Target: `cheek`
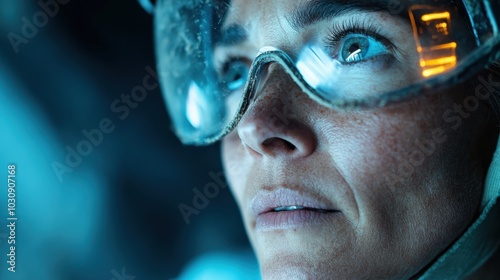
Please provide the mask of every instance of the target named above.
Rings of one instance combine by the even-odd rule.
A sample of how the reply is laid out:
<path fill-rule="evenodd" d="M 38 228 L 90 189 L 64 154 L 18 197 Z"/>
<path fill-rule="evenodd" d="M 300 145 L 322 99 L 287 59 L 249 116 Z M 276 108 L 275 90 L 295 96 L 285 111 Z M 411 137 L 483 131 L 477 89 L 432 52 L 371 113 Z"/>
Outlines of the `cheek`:
<path fill-rule="evenodd" d="M 460 232 L 474 212 L 477 200 L 471 192 L 474 168 L 470 168 L 468 159 L 465 155 L 470 138 L 474 137 L 474 123 L 465 124 L 455 132 L 442 119 L 443 113 L 454 104 L 450 99 L 434 97 L 370 112 L 355 113 L 335 121 L 331 119 L 323 137 L 323 150 L 328 153 L 352 190 L 359 212 L 359 225 L 368 238 L 393 242 L 400 239 L 393 230 L 398 229 L 397 233 L 409 244 L 421 244 L 423 240 L 431 238 L 441 245 L 445 242 L 447 232 Z M 438 226 L 444 230 L 440 232 L 433 231 Z M 411 225 L 420 224 L 418 231 Z"/>
<path fill-rule="evenodd" d="M 330 127 L 325 130 L 324 139 L 322 148 L 341 170 L 347 182 L 351 185 L 372 185 L 375 180 L 379 181 L 385 175 L 394 169 L 411 154 L 418 149 L 417 140 L 431 137 L 431 132 L 438 126 L 426 118 L 405 113 L 406 110 L 402 109 L 395 112 L 367 112 L 352 114 L 348 117 L 335 121 L 326 121 Z M 421 165 L 423 158 L 412 156 L 412 162 L 417 166 Z"/>
<path fill-rule="evenodd" d="M 244 188 L 248 179 L 248 166 L 251 159 L 245 155 L 245 150 L 236 132 L 233 131 L 222 140 L 222 160 L 224 171 L 232 193 L 241 209 L 245 189 Z"/>
<path fill-rule="evenodd" d="M 367 212 L 377 213 L 376 208 L 380 211 L 385 211 L 387 205 L 403 205 L 420 196 L 424 197 L 426 193 L 430 191 L 429 181 L 435 180 L 448 164 L 443 151 L 454 152 L 449 143 L 442 143 L 442 138 L 435 138 L 436 131 L 440 131 L 443 125 L 441 117 L 443 110 L 449 102 L 442 100 L 422 100 L 381 109 L 352 113 L 343 117 L 337 115 L 324 121 L 321 152 L 329 154 L 331 159 L 351 188 L 359 203 L 365 206 L 369 205 L 371 209 L 366 209 Z"/>

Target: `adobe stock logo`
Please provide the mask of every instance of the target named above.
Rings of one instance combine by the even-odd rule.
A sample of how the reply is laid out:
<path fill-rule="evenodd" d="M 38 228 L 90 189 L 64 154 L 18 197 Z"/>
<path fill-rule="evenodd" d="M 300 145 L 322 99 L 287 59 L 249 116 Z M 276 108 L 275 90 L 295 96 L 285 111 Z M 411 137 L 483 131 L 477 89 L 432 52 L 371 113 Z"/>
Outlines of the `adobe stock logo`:
<path fill-rule="evenodd" d="M 12 32 L 7 33 L 7 37 L 15 53 L 19 53 L 19 49 L 20 45 L 24 44 L 28 44 L 30 40 L 34 38 L 38 33 L 40 28 L 45 27 L 49 21 L 49 17 L 52 18 L 58 14 L 60 10 L 60 5 L 64 5 L 68 4 L 71 0 L 47 0 L 49 1 L 39 0 L 38 5 L 41 9 L 33 14 L 31 18 L 23 17 L 21 18 L 22 26 L 19 34 Z"/>
<path fill-rule="evenodd" d="M 121 273 L 119 272 L 115 269 L 114 268 L 111 272 L 114 277 L 115 278 L 111 278 L 111 280 L 133 280 L 137 277 L 130 275 L 128 275 L 124 266 L 121 271 Z"/>
<path fill-rule="evenodd" d="M 227 185 L 224 179 L 224 175 L 222 171 L 217 173 L 211 172 L 209 174 L 210 178 L 213 180 L 205 185 L 202 193 L 199 189 L 195 188 L 192 189 L 194 196 L 192 200 L 192 206 L 184 203 L 179 203 L 178 208 L 185 221 L 186 225 L 189 225 L 191 221 L 190 218 L 191 215 L 199 215 L 201 210 L 205 209 L 210 203 L 209 199 L 215 199 L 219 194 L 221 189 L 226 189 Z"/>
<path fill-rule="evenodd" d="M 81 131 L 83 138 L 74 146 L 67 145 L 65 148 L 66 152 L 65 162 L 55 161 L 51 164 L 55 173 L 58 178 L 59 182 L 63 183 L 63 176 L 67 173 L 72 173 L 78 167 L 104 142 L 106 137 L 117 129 L 117 120 L 112 118 L 104 117 L 99 122 L 97 127 L 89 130 L 85 129 Z M 145 69 L 147 73 L 142 79 L 142 83 L 139 84 L 132 89 L 129 94 L 121 94 L 119 98 L 115 99 L 110 105 L 111 112 L 116 114 L 118 121 L 125 121 L 131 115 L 131 111 L 139 107 L 140 103 L 144 102 L 151 92 L 157 89 L 159 85 L 158 80 L 158 75 L 152 67 L 148 66 Z"/>

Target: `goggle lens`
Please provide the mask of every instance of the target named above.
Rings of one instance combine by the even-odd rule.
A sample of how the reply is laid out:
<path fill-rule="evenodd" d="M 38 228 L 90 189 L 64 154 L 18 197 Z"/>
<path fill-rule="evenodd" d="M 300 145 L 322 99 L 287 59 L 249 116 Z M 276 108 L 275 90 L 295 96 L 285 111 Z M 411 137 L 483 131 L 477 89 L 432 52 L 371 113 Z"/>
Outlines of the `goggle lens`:
<path fill-rule="evenodd" d="M 475 23 L 464 13 L 465 7 L 453 7 L 449 4 L 441 4 L 437 1 L 423 1 L 419 4 L 412 3 L 397 16 L 399 25 L 388 26 L 370 15 L 387 15 L 387 11 L 364 13 L 369 20 L 351 17 L 343 22 L 331 23 L 326 20 L 314 27 L 289 35 L 280 33 L 281 39 L 272 41 L 278 46 L 271 47 L 261 46 L 257 49 L 249 43 L 251 20 L 231 5 L 231 1 L 188 1 L 164 0 L 157 4 L 155 22 L 159 70 L 167 106 L 177 134 L 184 143 L 202 145 L 216 141 L 233 129 L 244 113 L 258 86 L 263 69 L 270 63 L 279 63 L 303 91 L 323 105 L 337 109 L 381 105 L 407 98 L 435 85 L 453 80 L 451 75 L 460 75 L 475 65 L 478 70 L 499 55 L 499 35 L 493 32 L 479 36 L 475 30 Z M 278 8 L 275 17 L 283 18 Z M 491 30 L 495 30 L 495 24 L 491 23 Z M 288 42 L 302 42 L 296 45 Z"/>

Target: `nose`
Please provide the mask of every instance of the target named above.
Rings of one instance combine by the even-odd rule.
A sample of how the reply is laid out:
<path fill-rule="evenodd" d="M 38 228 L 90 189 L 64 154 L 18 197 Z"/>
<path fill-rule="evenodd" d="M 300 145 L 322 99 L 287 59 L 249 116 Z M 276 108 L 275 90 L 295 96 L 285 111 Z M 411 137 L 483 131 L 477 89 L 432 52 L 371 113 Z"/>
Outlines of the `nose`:
<path fill-rule="evenodd" d="M 317 146 L 317 138 L 312 127 L 307 121 L 308 110 L 312 107 L 306 105 L 305 100 L 310 101 L 306 94 L 301 91 L 299 86 L 288 76 L 280 66 L 274 65 L 270 65 L 266 69 L 264 74 L 260 76 L 261 80 L 253 101 L 250 105 L 240 122 L 237 128 L 237 132 L 242 144 L 248 151 L 252 155 L 258 157 L 272 157 L 303 158 L 312 154 L 315 150 Z"/>

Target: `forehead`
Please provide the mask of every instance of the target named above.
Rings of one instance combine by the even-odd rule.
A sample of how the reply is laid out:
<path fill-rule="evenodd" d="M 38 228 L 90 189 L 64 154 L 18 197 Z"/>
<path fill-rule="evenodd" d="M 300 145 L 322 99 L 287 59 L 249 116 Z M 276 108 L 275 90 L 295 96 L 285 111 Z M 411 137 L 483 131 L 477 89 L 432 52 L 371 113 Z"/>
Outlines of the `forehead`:
<path fill-rule="evenodd" d="M 311 0 L 299 0 L 295 1 L 285 0 L 277 0 L 271 1 L 267 0 L 256 0 L 252 1 L 244 0 L 231 0 L 229 6 L 230 4 L 230 13 L 229 17 L 242 16 L 248 18 L 259 16 L 262 18 L 270 17 L 268 16 L 276 17 L 276 15 L 287 13 L 291 13 L 294 9 L 307 3 L 314 2 Z"/>
<path fill-rule="evenodd" d="M 266 19 L 280 15 L 302 15 L 308 17 L 308 21 L 325 15 L 340 14 L 355 11 L 384 11 L 396 16 L 411 5 L 411 0 L 296 0 L 277 0 L 271 1 L 257 0 L 253 1 L 241 0 L 233 0 L 231 1 L 225 1 L 226 5 L 230 7 L 230 15 L 231 19 L 236 20 L 238 16 L 242 16 L 246 19 L 260 17 L 262 19 Z M 292 24 L 296 23 L 292 19 Z"/>
<path fill-rule="evenodd" d="M 311 0 L 299 0 L 297 1 L 283 0 L 268 1 L 264 0 L 232 0 L 223 25 L 224 29 L 230 26 L 238 26 L 244 29 L 248 37 L 249 41 L 281 41 L 296 31 L 291 27 L 290 16 L 300 7 Z"/>
<path fill-rule="evenodd" d="M 245 31 L 248 40 L 255 42 L 265 40 L 276 41 L 291 40 L 298 35 L 302 37 L 308 37 L 308 32 L 314 33 L 313 27 L 327 27 L 333 20 L 345 17 L 353 17 L 362 18 L 371 12 L 383 12 L 378 14 L 383 15 L 387 18 L 398 18 L 402 16 L 401 12 L 406 10 L 404 8 L 408 3 L 404 0 L 299 0 L 295 1 L 291 0 L 277 0 L 273 1 L 257 0 L 253 1 L 243 0 L 234 0 L 225 5 L 229 7 L 225 13 L 223 27 L 225 29 L 231 26 L 236 26 Z M 396 8 L 394 2 L 397 2 L 400 7 Z"/>

